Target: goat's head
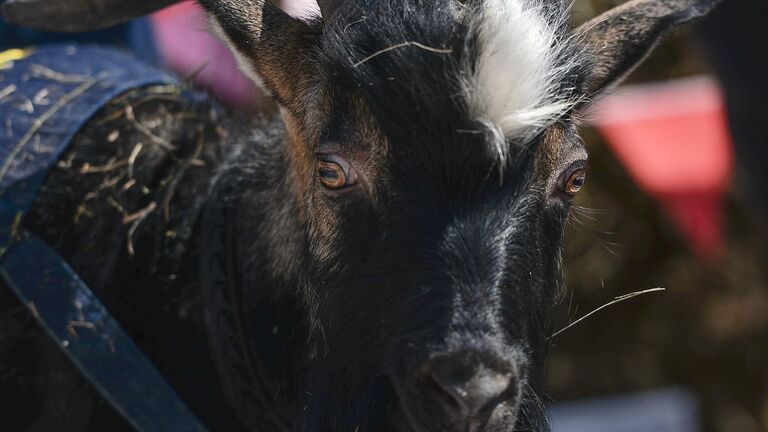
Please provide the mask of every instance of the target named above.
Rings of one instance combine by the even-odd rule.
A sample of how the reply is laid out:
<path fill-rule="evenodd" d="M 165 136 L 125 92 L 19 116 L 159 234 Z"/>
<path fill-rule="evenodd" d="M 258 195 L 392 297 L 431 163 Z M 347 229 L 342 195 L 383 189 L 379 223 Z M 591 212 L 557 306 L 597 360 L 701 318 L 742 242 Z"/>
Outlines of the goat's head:
<path fill-rule="evenodd" d="M 341 429 L 367 428 L 370 409 L 379 405 L 399 431 L 495 431 L 531 428 L 546 422 L 539 398 L 550 330 L 549 315 L 560 284 L 560 251 L 563 228 L 573 196 L 584 184 L 587 154 L 575 130 L 573 115 L 594 96 L 629 72 L 669 29 L 703 14 L 718 3 L 714 0 L 634 0 L 571 32 L 566 8 L 557 0 L 479 0 L 321 1 L 323 18 L 306 21 L 291 18 L 265 0 L 201 0 L 216 30 L 232 48 L 243 69 L 276 97 L 287 129 L 291 180 L 299 214 L 293 215 L 306 225 L 309 262 L 304 292 L 316 315 L 327 350 L 306 385 L 315 398 L 307 410 L 315 421 Z"/>

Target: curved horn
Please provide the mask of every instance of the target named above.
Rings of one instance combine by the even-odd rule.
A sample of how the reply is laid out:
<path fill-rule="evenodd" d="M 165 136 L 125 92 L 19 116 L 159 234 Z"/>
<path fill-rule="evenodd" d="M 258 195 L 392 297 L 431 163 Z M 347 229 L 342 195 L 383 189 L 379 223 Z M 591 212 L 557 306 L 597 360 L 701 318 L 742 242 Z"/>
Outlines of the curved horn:
<path fill-rule="evenodd" d="M 2 7 L 2 15 L 8 23 L 30 27 L 45 31 L 76 32 L 95 30 L 124 22 L 134 18 L 140 17 L 175 3 L 182 0 L 8 0 Z"/>

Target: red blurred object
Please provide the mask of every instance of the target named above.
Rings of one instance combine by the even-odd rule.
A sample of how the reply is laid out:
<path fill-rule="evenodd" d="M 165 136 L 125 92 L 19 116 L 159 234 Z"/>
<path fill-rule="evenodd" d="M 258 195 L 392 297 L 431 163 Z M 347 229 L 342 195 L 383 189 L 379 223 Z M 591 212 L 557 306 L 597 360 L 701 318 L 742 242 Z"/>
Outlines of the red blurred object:
<path fill-rule="evenodd" d="M 194 83 L 210 92 L 220 100 L 240 111 L 253 112 L 262 107 L 263 94 L 249 78 L 245 77 L 238 67 L 237 63 L 227 47 L 209 34 L 207 17 L 195 2 L 182 2 L 152 15 L 151 19 L 156 47 L 161 57 L 167 66 L 183 76 L 189 76 Z M 298 17 L 320 16 L 320 12 L 316 2 L 311 0 L 282 0 L 279 6 L 291 15 Z"/>
<path fill-rule="evenodd" d="M 684 235 L 697 255 L 705 259 L 717 258 L 722 246 L 722 216 L 724 196 L 730 184 L 734 162 L 733 147 L 728 128 L 724 100 L 718 84 L 709 77 L 696 77 L 656 84 L 647 84 L 624 87 L 596 104 L 590 115 L 595 125 L 640 187 L 659 202 Z"/>

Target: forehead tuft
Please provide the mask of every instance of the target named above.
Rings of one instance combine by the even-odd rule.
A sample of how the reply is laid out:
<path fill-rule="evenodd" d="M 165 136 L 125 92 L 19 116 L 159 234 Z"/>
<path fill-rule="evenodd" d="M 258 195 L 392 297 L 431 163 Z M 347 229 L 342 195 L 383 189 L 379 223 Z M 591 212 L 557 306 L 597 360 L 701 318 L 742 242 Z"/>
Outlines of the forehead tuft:
<path fill-rule="evenodd" d="M 478 41 L 473 65 L 465 72 L 464 89 L 472 116 L 507 139 L 528 139 L 550 125 L 579 102 L 576 87 L 583 69 L 580 63 L 582 58 L 578 42 L 569 36 L 569 10 L 559 1 L 533 0 L 484 0 L 472 20 L 471 29 Z"/>
<path fill-rule="evenodd" d="M 346 11 L 325 35 L 324 52 L 330 74 L 342 88 L 361 89 L 384 130 L 391 126 L 398 134 L 407 132 L 423 142 L 433 136 L 443 143 L 454 142 L 450 133 L 481 130 L 491 137 L 497 153 L 503 156 L 510 141 L 527 141 L 552 124 L 578 102 L 576 89 L 583 71 L 578 41 L 570 37 L 569 12 L 560 0 L 489 0 L 461 2 L 457 0 L 401 0 L 397 2 L 371 0 L 364 6 L 355 6 Z"/>

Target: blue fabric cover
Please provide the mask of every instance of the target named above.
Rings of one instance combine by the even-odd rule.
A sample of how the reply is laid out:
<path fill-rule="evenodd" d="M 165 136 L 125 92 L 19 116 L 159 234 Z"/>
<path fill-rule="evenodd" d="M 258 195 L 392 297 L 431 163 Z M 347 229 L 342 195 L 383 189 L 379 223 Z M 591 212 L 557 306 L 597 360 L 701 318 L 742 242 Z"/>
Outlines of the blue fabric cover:
<path fill-rule="evenodd" d="M 152 364 L 88 288 L 54 250 L 33 234 L 23 230 L 22 223 L 48 173 L 76 134 L 92 116 L 114 98 L 129 90 L 154 84 L 179 85 L 175 78 L 114 49 L 71 46 L 54 46 L 38 49 L 29 56 L 0 71 L 0 277 L 30 309 L 55 342 L 110 403 L 139 431 L 188 431 L 205 430 Z"/>

